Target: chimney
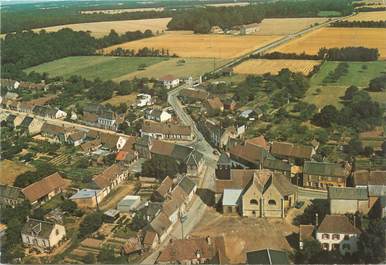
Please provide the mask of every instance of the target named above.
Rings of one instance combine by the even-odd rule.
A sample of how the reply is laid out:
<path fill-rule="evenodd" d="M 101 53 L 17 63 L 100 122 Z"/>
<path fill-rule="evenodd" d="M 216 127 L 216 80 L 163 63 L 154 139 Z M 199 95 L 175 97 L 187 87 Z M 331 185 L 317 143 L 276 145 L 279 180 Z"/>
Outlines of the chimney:
<path fill-rule="evenodd" d="M 315 213 L 315 226 L 317 230 L 318 227 L 318 213 Z"/>
<path fill-rule="evenodd" d="M 210 245 L 212 244 L 212 241 L 210 236 L 207 236 L 206 241 L 207 239 L 207 244 Z"/>

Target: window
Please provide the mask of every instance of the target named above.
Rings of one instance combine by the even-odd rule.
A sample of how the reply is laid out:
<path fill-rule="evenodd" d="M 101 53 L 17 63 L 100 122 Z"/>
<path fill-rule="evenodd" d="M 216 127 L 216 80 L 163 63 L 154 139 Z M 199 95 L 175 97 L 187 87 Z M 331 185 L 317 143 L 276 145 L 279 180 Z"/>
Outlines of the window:
<path fill-rule="evenodd" d="M 329 234 L 322 234 L 322 239 L 329 239 L 330 238 Z"/>
<path fill-rule="evenodd" d="M 268 203 L 270 206 L 275 206 L 276 205 L 276 201 L 274 200 L 269 200 Z"/>
<path fill-rule="evenodd" d="M 55 232 L 57 236 L 58 234 L 59 236 L 59 230 L 57 228 Z"/>
<path fill-rule="evenodd" d="M 258 205 L 258 201 L 255 199 L 251 199 L 250 202 L 250 204 Z"/>
<path fill-rule="evenodd" d="M 339 244 L 332 244 L 332 248 L 333 252 L 334 250 L 338 250 L 339 248 Z"/>
<path fill-rule="evenodd" d="M 322 249 L 325 250 L 329 250 L 329 244 L 327 243 L 323 243 L 322 245 Z"/>
<path fill-rule="evenodd" d="M 345 235 L 344 238 L 344 240 L 349 240 L 349 235 Z"/>
<path fill-rule="evenodd" d="M 333 240 L 339 240 L 340 239 L 340 235 L 338 234 L 333 234 L 332 237 Z"/>
<path fill-rule="evenodd" d="M 350 250 L 351 248 L 350 244 L 346 244 L 348 243 L 342 245 L 343 250 Z"/>
<path fill-rule="evenodd" d="M 288 196 L 286 196 L 288 195 L 284 196 L 284 200 L 288 200 Z"/>

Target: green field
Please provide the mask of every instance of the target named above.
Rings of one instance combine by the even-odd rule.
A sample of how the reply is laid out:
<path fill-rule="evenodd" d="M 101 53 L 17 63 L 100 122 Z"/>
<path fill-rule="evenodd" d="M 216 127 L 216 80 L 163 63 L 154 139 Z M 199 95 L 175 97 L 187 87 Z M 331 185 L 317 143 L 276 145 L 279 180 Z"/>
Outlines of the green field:
<path fill-rule="evenodd" d="M 338 11 L 319 11 L 318 16 L 321 17 L 334 17 L 341 16 L 341 13 Z"/>
<path fill-rule="evenodd" d="M 349 71 L 347 75 L 343 76 L 335 83 L 327 84 L 323 84 L 322 81 L 326 76 L 338 66 L 339 62 L 325 62 L 322 66 L 318 73 L 313 76 L 310 81 L 311 87 L 307 92 L 304 101 L 315 104 L 319 107 L 323 107 L 324 105 L 331 104 L 340 107 L 339 97 L 343 96 L 348 86 L 353 85 L 357 86 L 362 89 L 367 87 L 370 80 L 383 74 L 386 74 L 386 61 L 376 61 L 374 62 L 349 62 Z M 384 104 L 386 101 L 386 92 L 371 92 L 370 94 L 374 100 Z"/>
<path fill-rule="evenodd" d="M 40 73 L 47 72 L 51 77 L 58 76 L 69 77 L 72 75 L 80 75 L 85 78 L 90 79 L 101 78 L 99 79 L 106 80 L 116 78 L 138 70 L 138 68 L 141 64 L 145 64 L 148 66 L 167 60 L 166 58 L 156 57 L 122 57 L 100 56 L 77 56 L 75 57 L 68 57 L 32 67 L 25 70 L 27 72 L 35 71 Z"/>

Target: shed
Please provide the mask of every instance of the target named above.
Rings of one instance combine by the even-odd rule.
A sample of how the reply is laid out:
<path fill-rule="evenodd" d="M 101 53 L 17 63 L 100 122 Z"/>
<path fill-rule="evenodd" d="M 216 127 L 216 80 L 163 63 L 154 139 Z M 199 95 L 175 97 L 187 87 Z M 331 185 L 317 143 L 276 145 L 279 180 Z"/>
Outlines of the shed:
<path fill-rule="evenodd" d="M 120 212 L 118 210 L 114 209 L 110 209 L 105 212 L 104 211 L 103 220 L 106 222 L 110 223 L 114 223 L 119 217 L 120 216 Z"/>

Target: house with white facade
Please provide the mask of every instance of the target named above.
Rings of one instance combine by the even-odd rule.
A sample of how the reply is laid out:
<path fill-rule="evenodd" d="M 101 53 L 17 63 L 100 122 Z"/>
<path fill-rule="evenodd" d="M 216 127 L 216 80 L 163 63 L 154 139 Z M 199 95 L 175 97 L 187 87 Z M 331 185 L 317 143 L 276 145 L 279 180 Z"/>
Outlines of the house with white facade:
<path fill-rule="evenodd" d="M 66 237 L 65 226 L 51 222 L 33 219 L 28 219 L 23 228 L 21 232 L 21 236 L 22 240 L 24 246 L 37 250 L 40 252 L 49 252 L 56 247 L 63 243 Z"/>
<path fill-rule="evenodd" d="M 180 82 L 180 79 L 172 75 L 166 75 L 158 79 L 160 80 L 158 81 L 162 82 L 163 86 L 167 88 L 168 89 L 173 88 L 178 86 Z"/>
<path fill-rule="evenodd" d="M 361 231 L 353 225 L 345 215 L 326 215 L 316 232 L 316 238 L 320 243 L 323 249 L 323 250 L 330 251 L 338 250 L 343 255 L 347 254 L 352 254 L 358 250 L 358 242 Z"/>
<path fill-rule="evenodd" d="M 136 105 L 137 107 L 141 107 L 153 105 L 153 101 L 151 95 L 147 94 L 138 94 L 136 100 Z"/>
<path fill-rule="evenodd" d="M 151 120 L 159 122 L 164 122 L 169 121 L 172 117 L 172 115 L 166 111 L 165 110 L 157 109 L 146 109 L 144 115 L 145 119 Z"/>

